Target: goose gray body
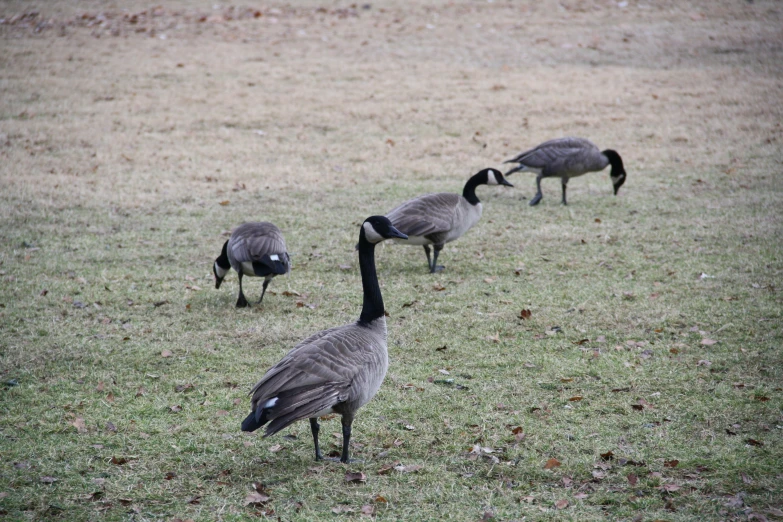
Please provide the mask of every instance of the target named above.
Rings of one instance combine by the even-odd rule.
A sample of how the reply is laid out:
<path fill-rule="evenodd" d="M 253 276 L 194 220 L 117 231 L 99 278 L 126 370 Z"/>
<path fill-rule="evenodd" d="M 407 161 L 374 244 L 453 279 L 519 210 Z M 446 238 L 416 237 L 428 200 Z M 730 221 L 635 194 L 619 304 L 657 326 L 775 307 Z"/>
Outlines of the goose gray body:
<path fill-rule="evenodd" d="M 322 459 L 318 438 L 319 429 L 318 417 L 330 413 L 337 413 L 342 416 L 343 440 L 342 462 L 348 461 L 351 426 L 356 412 L 376 394 L 382 383 L 388 368 L 387 333 L 384 307 L 375 269 L 374 256 L 375 244 L 385 239 L 406 237 L 383 216 L 373 216 L 365 221 L 360 232 L 359 255 L 364 301 L 361 315 L 358 322 L 321 331 L 301 342 L 267 372 L 251 391 L 251 412 L 242 423 L 242 431 L 253 431 L 266 424 L 264 436 L 271 436 L 297 420 L 309 418 L 317 461 Z"/>
<path fill-rule="evenodd" d="M 589 172 L 601 171 L 611 164 L 612 168 L 611 175 L 615 196 L 621 185 L 625 182 L 626 174 L 622 160 L 617 152 L 610 149 L 602 151 L 594 144 L 587 139 L 574 137 L 565 137 L 548 141 L 522 153 L 504 163 L 516 163 L 520 165 L 506 172 L 506 176 L 519 171 L 531 171 L 536 173 L 537 192 L 535 197 L 530 201 L 530 205 L 537 205 L 542 198 L 540 182 L 543 178 L 552 177 L 561 177 L 562 191 L 562 203 L 566 205 L 566 187 L 569 179 L 583 175 Z"/>
<path fill-rule="evenodd" d="M 475 188 L 481 184 L 513 186 L 503 178 L 502 172 L 493 169 L 484 169 L 470 178 L 466 184 L 462 195 L 451 193 L 437 193 L 420 196 L 403 203 L 386 214 L 395 227 L 408 236 L 407 244 L 423 246 L 426 254 L 430 271 L 432 273 L 442 270 L 442 266 L 437 265 L 437 258 L 444 245 L 461 237 L 480 220 L 483 208 L 475 193 Z M 430 244 L 434 247 L 434 259 L 430 259 Z"/>
<path fill-rule="evenodd" d="M 224 245 L 221 255 L 215 262 L 213 269 L 216 280 L 216 288 L 219 288 L 230 267 L 239 274 L 240 291 L 236 307 L 242 307 L 249 306 L 242 290 L 242 276 L 264 277 L 263 290 L 259 303 L 262 302 L 267 286 L 273 277 L 290 272 L 290 259 L 282 233 L 278 227 L 268 222 L 252 222 L 242 224 L 233 231 L 231 237 Z"/>

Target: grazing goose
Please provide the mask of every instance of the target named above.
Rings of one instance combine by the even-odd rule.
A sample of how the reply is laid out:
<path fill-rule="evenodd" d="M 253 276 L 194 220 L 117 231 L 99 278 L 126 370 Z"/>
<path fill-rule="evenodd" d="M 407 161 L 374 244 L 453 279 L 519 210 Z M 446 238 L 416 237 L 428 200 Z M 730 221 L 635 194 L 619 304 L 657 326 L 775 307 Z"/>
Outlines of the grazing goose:
<path fill-rule="evenodd" d="M 356 411 L 373 397 L 381 385 L 388 367 L 387 334 L 383 300 L 376 273 L 374 256 L 375 244 L 385 239 L 407 237 L 382 216 L 373 216 L 364 221 L 359 234 L 359 262 L 362 279 L 364 301 L 360 317 L 356 323 L 321 331 L 301 342 L 265 374 L 252 390 L 251 412 L 242 423 L 241 430 L 251 432 L 268 423 L 264 436 L 271 436 L 297 420 L 309 418 L 314 442 L 316 460 L 322 460 L 318 437 L 319 428 L 318 417 L 331 413 L 339 413 L 342 417 L 343 446 L 340 462 L 349 462 L 349 445 L 352 424 Z"/>
<path fill-rule="evenodd" d="M 482 214 L 482 206 L 475 193 L 476 187 L 483 184 L 512 186 L 498 170 L 489 168 L 481 171 L 471 177 L 464 186 L 462 195 L 451 193 L 439 193 L 424 195 L 407 201 L 386 214 L 394 226 L 409 237 L 408 244 L 422 245 L 427 257 L 430 273 L 441 271 L 444 267 L 437 264 L 438 257 L 445 244 L 459 238 L 478 222 Z M 434 259 L 430 259 L 430 245 L 434 245 Z"/>
<path fill-rule="evenodd" d="M 545 142 L 530 150 L 523 152 L 516 157 L 503 163 L 516 163 L 520 165 L 506 172 L 506 176 L 519 171 L 529 171 L 536 172 L 537 193 L 530 202 L 531 206 L 538 204 L 542 198 L 541 185 L 541 179 L 549 177 L 560 177 L 562 186 L 562 204 L 566 206 L 566 187 L 569 179 L 591 172 L 599 171 L 611 164 L 612 169 L 610 175 L 613 183 L 615 196 L 626 179 L 626 174 L 621 157 L 616 151 L 609 149 L 602 151 L 595 145 L 587 139 L 572 137 L 565 137 Z"/>
<path fill-rule="evenodd" d="M 242 289 L 242 275 L 264 277 L 263 290 L 258 305 L 262 302 L 267 287 L 272 278 L 280 274 L 285 274 L 290 271 L 290 260 L 282 233 L 278 227 L 268 222 L 252 222 L 242 224 L 234 230 L 229 240 L 224 243 L 221 254 L 216 260 L 213 266 L 213 270 L 215 277 L 215 288 L 219 288 L 225 276 L 232 267 L 237 271 L 239 278 L 239 294 L 236 307 L 245 307 L 249 306 Z"/>

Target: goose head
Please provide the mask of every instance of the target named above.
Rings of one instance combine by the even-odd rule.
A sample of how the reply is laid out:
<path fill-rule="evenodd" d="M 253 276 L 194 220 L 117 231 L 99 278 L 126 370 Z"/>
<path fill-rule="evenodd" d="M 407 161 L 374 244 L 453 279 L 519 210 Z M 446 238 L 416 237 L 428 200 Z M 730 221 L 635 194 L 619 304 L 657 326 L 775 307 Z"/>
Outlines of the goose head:
<path fill-rule="evenodd" d="M 364 221 L 360 235 L 360 241 L 363 239 L 370 243 L 375 244 L 387 239 L 395 238 L 408 239 L 407 235 L 401 232 L 393 226 L 390 220 L 384 216 L 371 216 Z"/>
<path fill-rule="evenodd" d="M 227 249 L 228 241 L 226 241 L 223 246 L 221 254 L 215 261 L 213 265 L 213 273 L 215 277 L 215 288 L 219 289 L 224 278 L 230 269 L 231 267 L 227 254 Z"/>
<path fill-rule="evenodd" d="M 609 149 L 602 151 L 602 153 L 609 161 L 611 165 L 611 169 L 610 176 L 612 180 L 614 189 L 614 194 L 617 195 L 619 189 L 624 183 L 626 179 L 626 171 L 625 171 L 622 159 L 616 151 Z"/>
<path fill-rule="evenodd" d="M 513 187 L 513 185 L 505 179 L 503 175 L 499 170 L 492 168 L 488 168 L 479 172 L 478 174 L 486 178 L 485 184 L 490 185 L 503 185 Z"/>

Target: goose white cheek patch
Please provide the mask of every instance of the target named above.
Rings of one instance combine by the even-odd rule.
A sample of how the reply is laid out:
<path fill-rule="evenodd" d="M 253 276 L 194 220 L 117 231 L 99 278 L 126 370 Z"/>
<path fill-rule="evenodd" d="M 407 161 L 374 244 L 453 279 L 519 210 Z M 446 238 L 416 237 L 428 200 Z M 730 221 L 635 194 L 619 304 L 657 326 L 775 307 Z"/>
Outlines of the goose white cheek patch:
<path fill-rule="evenodd" d="M 495 171 L 490 171 L 488 177 L 487 184 L 490 185 L 497 185 L 499 184 L 497 176 L 499 174 Z"/>
<path fill-rule="evenodd" d="M 228 269 L 224 269 L 221 267 L 216 263 L 215 262 L 214 268 L 215 272 L 220 279 L 221 277 L 221 279 L 225 277 L 229 270 Z"/>
<path fill-rule="evenodd" d="M 370 223 L 365 222 L 363 225 L 363 229 L 367 240 L 372 243 L 378 243 L 384 239 L 374 228 Z"/>

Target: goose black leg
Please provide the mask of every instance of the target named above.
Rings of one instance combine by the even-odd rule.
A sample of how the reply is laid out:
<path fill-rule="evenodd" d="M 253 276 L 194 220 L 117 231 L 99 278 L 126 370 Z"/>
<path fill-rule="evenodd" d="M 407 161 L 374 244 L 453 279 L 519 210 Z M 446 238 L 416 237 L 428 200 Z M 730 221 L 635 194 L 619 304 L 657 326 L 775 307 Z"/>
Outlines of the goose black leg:
<path fill-rule="evenodd" d="M 542 197 L 541 184 L 541 180 L 543 176 L 539 174 L 536 179 L 537 191 L 536 195 L 530 200 L 529 205 L 532 206 L 537 205 L 541 201 Z"/>
<path fill-rule="evenodd" d="M 249 305 L 244 295 L 242 288 L 242 280 L 243 276 L 242 272 L 239 272 L 239 293 L 238 300 L 236 304 L 236 308 L 248 307 Z"/>
<path fill-rule="evenodd" d="M 431 273 L 432 273 L 434 269 L 434 265 L 432 263 L 430 255 L 431 253 L 430 247 L 427 245 L 423 245 L 424 250 L 427 257 L 428 264 L 428 268 L 429 268 Z"/>
<path fill-rule="evenodd" d="M 324 460 L 320 450 L 318 435 L 320 430 L 320 426 L 317 418 L 310 418 L 310 425 L 314 443 L 315 451 L 315 460 L 318 461 Z"/>
<path fill-rule="evenodd" d="M 562 178 L 562 202 L 561 200 L 562 205 L 567 205 L 566 196 L 566 190 L 567 186 L 568 178 Z"/>
<path fill-rule="evenodd" d="M 342 454 L 339 462 L 348 463 L 353 461 L 349 457 L 349 445 L 351 434 L 351 428 L 353 417 L 348 415 L 342 415 L 342 427 L 343 441 Z"/>
<path fill-rule="evenodd" d="M 270 279 L 265 279 L 263 283 L 262 288 L 263 288 L 261 296 L 257 304 L 261 304 L 261 302 L 262 302 L 268 285 L 270 281 Z"/>
<path fill-rule="evenodd" d="M 442 271 L 446 268 L 442 265 L 437 265 L 437 261 L 439 254 L 443 247 L 443 245 L 434 245 L 434 254 L 433 261 L 431 267 L 431 273 L 434 273 Z"/>

